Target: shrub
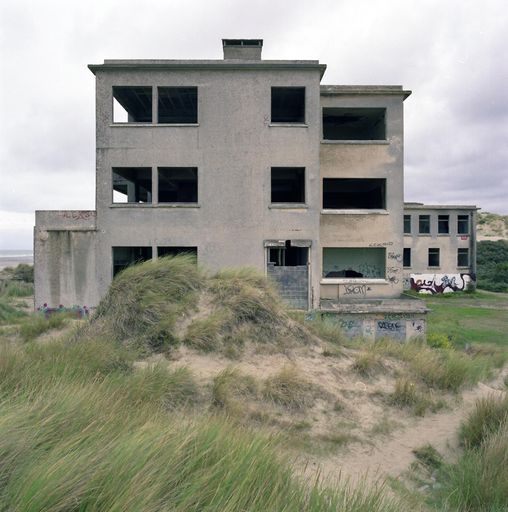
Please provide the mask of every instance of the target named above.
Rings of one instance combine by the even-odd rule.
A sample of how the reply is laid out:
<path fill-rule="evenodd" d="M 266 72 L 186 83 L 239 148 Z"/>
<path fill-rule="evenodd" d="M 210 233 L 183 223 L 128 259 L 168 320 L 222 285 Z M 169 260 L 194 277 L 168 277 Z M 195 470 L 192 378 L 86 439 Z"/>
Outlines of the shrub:
<path fill-rule="evenodd" d="M 430 347 L 434 348 L 449 349 L 453 348 L 450 336 L 442 333 L 429 333 L 427 336 L 427 343 Z"/>
<path fill-rule="evenodd" d="M 441 467 L 443 463 L 443 458 L 435 448 L 431 444 L 427 444 L 419 448 L 414 449 L 413 452 L 418 461 L 425 466 L 430 469 L 436 469 Z"/>
<path fill-rule="evenodd" d="M 285 366 L 278 372 L 272 376 L 266 379 L 263 392 L 265 398 L 279 405 L 292 409 L 303 409 L 309 406 L 313 401 L 315 389 L 305 378 L 303 378 L 297 368 L 293 366 Z"/>
<path fill-rule="evenodd" d="M 51 315 L 46 319 L 43 315 L 37 314 L 31 316 L 21 323 L 20 330 L 20 334 L 23 341 L 31 341 L 33 340 L 42 334 L 52 329 L 61 329 L 65 324 L 69 315 L 65 313 L 57 313 Z"/>
<path fill-rule="evenodd" d="M 353 370 L 363 376 L 367 377 L 372 375 L 383 368 L 382 362 L 380 358 L 376 353 L 368 351 L 364 351 L 355 357 L 352 367 Z"/>

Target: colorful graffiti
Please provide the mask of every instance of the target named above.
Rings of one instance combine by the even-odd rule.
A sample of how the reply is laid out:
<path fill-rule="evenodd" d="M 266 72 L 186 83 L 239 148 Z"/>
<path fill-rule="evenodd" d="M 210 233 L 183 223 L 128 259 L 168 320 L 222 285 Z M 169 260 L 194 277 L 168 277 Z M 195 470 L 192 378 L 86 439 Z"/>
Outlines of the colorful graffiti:
<path fill-rule="evenodd" d="M 475 274 L 462 273 L 460 274 L 411 274 L 410 283 L 411 289 L 423 294 L 429 294 L 450 293 L 460 291 L 466 291 L 470 285 L 474 285 L 476 278 Z"/>

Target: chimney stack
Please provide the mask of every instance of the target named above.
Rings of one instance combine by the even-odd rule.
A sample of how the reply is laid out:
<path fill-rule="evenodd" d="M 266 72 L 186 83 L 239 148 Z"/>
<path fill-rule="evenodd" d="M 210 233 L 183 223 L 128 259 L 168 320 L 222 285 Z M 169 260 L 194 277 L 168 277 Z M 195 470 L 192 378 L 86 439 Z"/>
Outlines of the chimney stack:
<path fill-rule="evenodd" d="M 263 39 L 222 39 L 224 55 L 224 60 L 261 60 L 261 54 L 263 43 Z"/>

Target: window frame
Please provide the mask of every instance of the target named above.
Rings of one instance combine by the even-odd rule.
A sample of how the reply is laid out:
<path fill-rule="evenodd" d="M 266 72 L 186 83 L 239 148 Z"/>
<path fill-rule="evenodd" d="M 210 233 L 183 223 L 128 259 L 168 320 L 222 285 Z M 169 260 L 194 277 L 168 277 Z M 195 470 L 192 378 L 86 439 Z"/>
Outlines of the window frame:
<path fill-rule="evenodd" d="M 156 99 L 155 103 L 157 108 L 156 117 L 157 123 L 158 125 L 167 126 L 175 125 L 178 126 L 182 125 L 185 126 L 194 126 L 199 124 L 199 87 L 196 85 L 181 85 L 177 86 L 169 85 L 159 85 L 155 87 L 156 93 Z M 160 89 L 195 89 L 196 95 L 196 105 L 195 120 L 187 122 L 183 121 L 165 122 L 160 121 Z"/>
<path fill-rule="evenodd" d="M 469 248 L 457 248 L 457 267 L 460 268 L 469 267 L 470 265 L 470 252 Z M 461 264 L 460 260 L 461 254 L 466 256 L 466 264 Z"/>
<path fill-rule="evenodd" d="M 306 114 L 307 104 L 307 90 L 306 86 L 271 86 L 270 91 L 270 125 L 306 125 L 307 113 Z M 301 121 L 293 120 L 287 120 L 283 121 L 275 120 L 274 121 L 273 116 L 274 90 L 290 90 L 288 89 L 299 90 L 297 89 L 303 90 L 303 117 Z"/>
<path fill-rule="evenodd" d="M 412 233 L 412 215 L 410 214 L 404 214 L 403 225 L 403 234 L 406 235 L 411 235 Z M 409 225 L 409 230 L 406 230 L 406 221 L 408 221 Z"/>
<path fill-rule="evenodd" d="M 411 248 L 403 248 L 403 268 L 411 268 L 412 266 L 412 253 Z M 405 263 L 407 263 L 407 259 L 408 257 L 408 264 Z"/>
<path fill-rule="evenodd" d="M 438 234 L 441 235 L 449 235 L 450 233 L 450 215 L 448 214 L 438 214 Z M 446 222 L 446 231 L 442 231 L 441 228 L 441 224 L 442 222 Z"/>
<path fill-rule="evenodd" d="M 157 166 L 156 169 L 157 191 L 157 205 L 163 206 L 172 205 L 187 205 L 194 206 L 199 204 L 199 168 L 196 166 Z M 196 174 L 195 191 L 196 201 L 160 201 L 161 194 L 160 179 L 162 169 L 180 169 L 195 170 Z"/>
<path fill-rule="evenodd" d="M 420 214 L 418 218 L 418 234 L 421 235 L 430 235 L 431 233 L 431 215 L 429 214 Z M 422 222 L 423 218 L 427 218 L 428 220 L 428 231 L 422 231 Z"/>
<path fill-rule="evenodd" d="M 307 172 L 305 167 L 283 166 L 274 166 L 270 168 L 270 206 L 299 206 L 297 205 L 306 206 L 307 204 Z M 303 201 L 273 201 L 273 170 L 291 170 L 301 171 L 303 174 Z"/>
<path fill-rule="evenodd" d="M 469 235 L 471 230 L 470 223 L 470 216 L 467 214 L 458 214 L 457 217 L 457 234 L 460 235 Z M 464 221 L 468 223 L 466 224 L 467 228 L 466 231 L 462 231 L 460 227 L 461 225 L 461 221 Z"/>
<path fill-rule="evenodd" d="M 428 268 L 440 268 L 440 248 L 428 248 Z M 431 258 L 432 256 L 437 257 L 437 264 L 431 264 Z M 433 251 L 433 253 L 430 252 Z"/>

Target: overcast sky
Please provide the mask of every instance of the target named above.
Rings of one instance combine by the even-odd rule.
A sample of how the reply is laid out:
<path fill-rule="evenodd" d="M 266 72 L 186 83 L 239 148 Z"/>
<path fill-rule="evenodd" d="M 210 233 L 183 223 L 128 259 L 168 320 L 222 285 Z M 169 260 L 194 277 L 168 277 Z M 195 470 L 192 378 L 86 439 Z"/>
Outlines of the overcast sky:
<path fill-rule="evenodd" d="M 86 65 L 112 58 L 222 59 L 221 38 L 264 38 L 264 59 L 317 59 L 328 65 L 322 84 L 400 84 L 414 92 L 405 103 L 405 200 L 441 204 L 476 204 L 484 210 L 508 214 L 508 7 L 503 0 L 382 0 L 294 0 L 288 1 L 268 0 L 243 2 L 238 0 L 86 0 L 0 0 L 0 173 L 0 249 L 31 249 L 35 209 L 94 209 L 95 165 L 94 114 L 94 77 Z"/>

